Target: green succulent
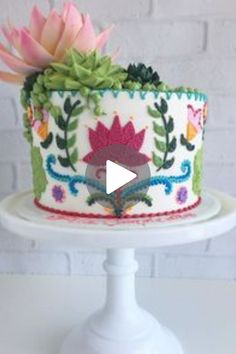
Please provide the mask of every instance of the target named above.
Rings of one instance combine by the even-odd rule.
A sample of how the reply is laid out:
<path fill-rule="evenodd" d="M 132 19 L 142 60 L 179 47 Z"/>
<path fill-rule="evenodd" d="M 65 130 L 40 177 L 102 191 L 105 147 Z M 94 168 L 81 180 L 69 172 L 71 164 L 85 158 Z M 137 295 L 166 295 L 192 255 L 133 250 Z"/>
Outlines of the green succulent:
<path fill-rule="evenodd" d="M 127 79 L 127 74 L 121 66 L 113 64 L 110 56 L 102 56 L 96 51 L 86 54 L 82 54 L 72 48 L 68 53 L 64 63 L 55 63 L 51 64 L 51 71 L 50 68 L 45 78 L 45 85 L 47 89 L 52 89 L 79 90 L 86 95 L 90 89 L 121 89 L 123 82 Z"/>
<path fill-rule="evenodd" d="M 127 71 L 127 77 L 126 81 L 125 86 L 132 86 L 132 82 L 141 85 L 142 90 L 143 89 L 148 90 L 156 89 L 160 83 L 160 78 L 157 72 L 153 70 L 151 66 L 147 67 L 145 64 L 141 63 L 137 64 L 139 65 L 131 64 L 129 65 Z"/>

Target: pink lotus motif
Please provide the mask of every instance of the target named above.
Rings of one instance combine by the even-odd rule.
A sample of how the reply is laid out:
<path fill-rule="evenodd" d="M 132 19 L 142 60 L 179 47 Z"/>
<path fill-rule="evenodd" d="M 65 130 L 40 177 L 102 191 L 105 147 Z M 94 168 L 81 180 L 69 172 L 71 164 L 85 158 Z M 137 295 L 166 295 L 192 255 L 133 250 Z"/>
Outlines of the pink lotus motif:
<path fill-rule="evenodd" d="M 115 116 L 111 127 L 109 130 L 102 122 L 98 122 L 96 129 L 97 130 L 89 129 L 89 140 L 92 148 L 92 152 L 88 153 L 83 159 L 84 162 L 94 165 L 105 165 L 107 160 L 116 161 L 129 166 L 138 166 L 143 165 L 151 160 L 149 157 L 139 152 L 143 144 L 145 136 L 145 128 L 136 134 L 133 122 L 128 122 L 123 128 L 121 125 L 119 116 Z M 126 147 L 126 149 L 120 148 L 121 144 Z"/>
<path fill-rule="evenodd" d="M 81 14 L 72 2 L 67 2 L 64 6 L 62 14 L 60 16 L 54 8 L 50 13 L 46 19 L 37 6 L 34 6 L 31 15 L 29 27 L 25 27 L 18 29 L 11 24 L 2 27 L 2 31 L 10 45 L 18 52 L 19 56 L 12 54 L 5 46 L 0 43 L 0 57 L 5 64 L 16 74 L 5 72 L 0 72 L 0 79 L 7 82 L 22 84 L 26 76 L 46 68 L 53 62 L 62 62 L 68 49 L 74 48 L 83 54 L 96 49 L 100 50 L 104 47 L 108 40 L 112 27 L 108 28 L 97 36 L 89 15 L 85 15 Z"/>

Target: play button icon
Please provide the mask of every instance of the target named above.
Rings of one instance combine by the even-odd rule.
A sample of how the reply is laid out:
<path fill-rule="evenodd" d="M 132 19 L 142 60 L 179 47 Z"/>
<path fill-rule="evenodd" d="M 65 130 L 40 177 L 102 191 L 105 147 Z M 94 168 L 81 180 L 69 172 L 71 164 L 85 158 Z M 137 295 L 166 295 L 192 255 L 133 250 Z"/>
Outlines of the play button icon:
<path fill-rule="evenodd" d="M 87 181 L 86 185 L 89 193 L 87 204 L 92 205 L 99 204 L 105 208 L 105 210 L 114 215 L 121 216 L 136 205 L 139 201 L 144 199 L 148 191 L 149 184 L 144 182 L 150 180 L 151 175 L 149 165 L 150 158 L 146 155 L 138 151 L 127 145 L 119 144 L 113 144 L 100 149 L 93 154 L 89 156 L 88 155 L 86 172 L 85 173 Z"/>
<path fill-rule="evenodd" d="M 137 178 L 137 174 L 107 159 L 106 164 L 106 194 L 110 194 L 115 191 L 124 186 L 128 183 Z"/>

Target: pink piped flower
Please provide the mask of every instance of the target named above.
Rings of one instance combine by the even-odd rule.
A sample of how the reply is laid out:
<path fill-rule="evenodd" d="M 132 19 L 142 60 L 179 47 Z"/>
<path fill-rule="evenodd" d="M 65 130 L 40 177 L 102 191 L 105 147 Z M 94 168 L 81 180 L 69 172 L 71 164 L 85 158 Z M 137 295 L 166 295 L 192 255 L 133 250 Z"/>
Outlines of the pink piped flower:
<path fill-rule="evenodd" d="M 68 2 L 64 6 L 62 14 L 58 14 L 54 8 L 46 18 L 36 5 L 34 6 L 31 14 L 29 26 L 18 29 L 9 23 L 2 27 L 2 31 L 7 41 L 16 51 L 18 55 L 12 54 L 4 45 L 0 43 L 0 58 L 14 73 L 0 71 L 0 80 L 7 82 L 18 84 L 22 84 L 27 76 L 35 72 L 39 72 L 43 69 L 47 68 L 52 62 L 62 62 L 68 49 L 74 48 L 83 53 L 95 50 L 102 50 L 109 38 L 112 28 L 108 28 L 97 36 L 89 15 L 85 15 L 81 14 L 72 2 Z"/>
<path fill-rule="evenodd" d="M 105 165 L 107 160 L 119 161 L 121 163 L 125 165 L 134 166 L 138 166 L 143 165 L 151 159 L 147 156 L 139 152 L 143 144 L 145 136 L 146 130 L 144 129 L 137 133 L 132 122 L 128 122 L 123 128 L 121 125 L 119 116 L 115 116 L 112 125 L 109 130 L 102 122 L 98 122 L 96 129 L 97 130 L 89 129 L 89 141 L 92 148 L 92 151 L 86 155 L 82 160 L 88 164 Z M 125 150 L 126 154 L 124 154 L 124 149 L 119 148 L 120 144 L 130 148 Z M 99 151 L 103 151 L 103 152 L 98 154 Z M 105 148 L 110 147 L 109 150 Z M 135 154 L 131 152 L 134 150 Z"/>

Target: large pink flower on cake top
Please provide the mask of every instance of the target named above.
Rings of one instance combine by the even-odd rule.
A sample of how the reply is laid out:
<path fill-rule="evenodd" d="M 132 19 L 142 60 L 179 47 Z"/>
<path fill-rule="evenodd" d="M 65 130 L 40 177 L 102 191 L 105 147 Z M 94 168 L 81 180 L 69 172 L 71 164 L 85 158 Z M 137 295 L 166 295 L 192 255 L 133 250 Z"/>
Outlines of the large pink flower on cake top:
<path fill-rule="evenodd" d="M 129 166 L 141 166 L 150 161 L 149 157 L 139 152 L 143 144 L 145 136 L 146 130 L 144 129 L 137 133 L 132 122 L 128 122 L 125 126 L 121 126 L 120 120 L 119 116 L 115 116 L 111 127 L 109 130 L 102 122 L 98 122 L 96 129 L 97 130 L 89 129 L 89 142 L 93 150 L 84 157 L 83 161 L 89 164 L 96 165 L 105 165 L 107 160 L 111 160 Z"/>
<path fill-rule="evenodd" d="M 96 49 L 101 50 L 108 40 L 112 27 L 108 28 L 97 36 L 89 15 L 82 15 L 71 1 L 64 5 L 63 13 L 60 16 L 54 8 L 46 18 L 36 6 L 32 10 L 29 27 L 25 27 L 18 29 L 11 24 L 2 27 L 2 31 L 10 45 L 15 49 L 19 56 L 12 54 L 5 46 L 0 43 L 0 58 L 14 73 L 0 72 L 0 79 L 7 82 L 22 84 L 25 77 L 35 72 L 38 72 L 47 67 L 53 62 L 63 61 L 63 60 L 68 49 L 75 48 L 80 52 L 85 53 Z"/>

